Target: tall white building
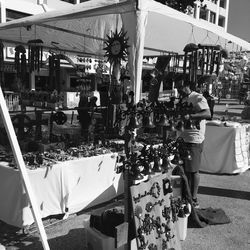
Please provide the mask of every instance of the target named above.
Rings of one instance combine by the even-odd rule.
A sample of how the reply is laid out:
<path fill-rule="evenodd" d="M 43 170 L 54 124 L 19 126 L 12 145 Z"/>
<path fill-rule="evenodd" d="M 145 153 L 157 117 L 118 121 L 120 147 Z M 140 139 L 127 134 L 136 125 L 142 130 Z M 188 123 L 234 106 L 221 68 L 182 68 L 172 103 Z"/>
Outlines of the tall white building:
<path fill-rule="evenodd" d="M 87 0 L 0 0 L 0 4 L 1 12 L 0 22 L 4 22 L 23 17 L 36 14 L 42 13 L 51 10 L 57 9 L 61 7 L 69 6 L 71 4 L 78 4 L 82 2 L 89 1 Z M 196 0 L 194 10 L 193 12 L 194 18 L 206 21 L 214 24 L 218 26 L 227 31 L 228 20 L 229 4 L 229 0 L 204 0 L 201 4 L 201 0 Z"/>
<path fill-rule="evenodd" d="M 230 0 L 204 0 L 201 4 L 201 1 L 196 1 L 194 9 L 194 18 L 206 21 L 214 24 L 220 27 L 224 30 L 227 31 L 228 22 L 229 4 Z"/>
<path fill-rule="evenodd" d="M 71 4 L 64 1 L 58 0 L 0 0 L 0 11 L 1 9 L 0 16 L 0 21 L 1 23 L 28 16 L 38 14 L 52 10 L 53 10 L 69 6 Z"/>

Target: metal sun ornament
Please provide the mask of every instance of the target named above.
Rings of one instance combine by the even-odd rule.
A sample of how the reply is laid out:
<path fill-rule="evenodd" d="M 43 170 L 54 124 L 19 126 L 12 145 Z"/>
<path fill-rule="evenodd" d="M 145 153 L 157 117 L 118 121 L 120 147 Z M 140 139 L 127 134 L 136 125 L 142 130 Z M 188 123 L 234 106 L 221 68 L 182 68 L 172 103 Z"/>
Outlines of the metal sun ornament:
<path fill-rule="evenodd" d="M 106 35 L 108 39 L 105 42 L 106 47 L 103 49 L 107 52 L 105 52 L 105 56 L 106 56 L 108 61 L 112 64 L 120 63 L 122 59 L 123 60 L 125 61 L 128 54 L 128 52 L 127 50 L 129 46 L 128 43 L 128 39 L 126 36 L 127 32 L 124 32 L 124 30 L 122 28 L 118 34 L 117 30 L 114 32 L 112 32 L 111 36 Z"/>

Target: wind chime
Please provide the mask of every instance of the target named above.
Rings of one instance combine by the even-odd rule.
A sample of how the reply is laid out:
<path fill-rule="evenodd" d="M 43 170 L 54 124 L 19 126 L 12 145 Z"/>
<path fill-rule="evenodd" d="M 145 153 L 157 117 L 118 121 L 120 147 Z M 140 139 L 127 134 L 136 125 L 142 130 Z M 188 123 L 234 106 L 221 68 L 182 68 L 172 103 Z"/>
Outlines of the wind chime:
<path fill-rule="evenodd" d="M 171 53 L 170 56 L 171 56 L 171 60 L 167 66 L 165 67 L 167 67 L 169 72 L 177 73 L 180 66 L 180 58 L 181 56 L 176 53 Z"/>
<path fill-rule="evenodd" d="M 214 72 L 218 77 L 219 72 L 219 68 L 221 63 L 222 53 L 221 54 L 222 49 L 220 45 L 198 44 L 199 50 L 199 55 L 198 53 L 199 62 L 199 66 L 201 73 L 201 75 L 212 75 Z"/>
<path fill-rule="evenodd" d="M 219 75 L 219 70 L 222 60 L 222 58 L 226 58 L 227 54 L 225 50 L 221 48 L 221 45 L 199 44 L 197 45 L 193 43 L 190 43 L 185 46 L 184 51 L 183 73 L 188 75 L 188 79 L 196 85 L 197 83 L 197 75 L 210 75 L 214 74 Z"/>
<path fill-rule="evenodd" d="M 40 39 L 36 39 L 34 40 L 30 40 L 28 41 L 29 47 L 28 45 L 29 60 L 30 72 L 36 71 L 34 70 L 40 71 L 40 69 L 42 65 L 43 47 L 42 48 L 43 41 Z"/>
<path fill-rule="evenodd" d="M 196 86 L 197 81 L 197 77 L 198 59 L 198 51 L 199 47 L 196 44 L 192 43 L 188 43 L 184 48 L 184 53 L 183 72 L 184 75 L 187 74 L 190 81 L 194 83 Z"/>
<path fill-rule="evenodd" d="M 18 78 L 24 79 L 27 71 L 26 54 L 26 50 L 24 46 L 23 45 L 19 45 L 15 47 L 15 68 L 17 75 Z"/>
<path fill-rule="evenodd" d="M 54 89 L 57 89 L 59 92 L 60 80 L 60 56 L 53 54 L 49 56 L 49 80 L 50 86 L 54 86 Z"/>

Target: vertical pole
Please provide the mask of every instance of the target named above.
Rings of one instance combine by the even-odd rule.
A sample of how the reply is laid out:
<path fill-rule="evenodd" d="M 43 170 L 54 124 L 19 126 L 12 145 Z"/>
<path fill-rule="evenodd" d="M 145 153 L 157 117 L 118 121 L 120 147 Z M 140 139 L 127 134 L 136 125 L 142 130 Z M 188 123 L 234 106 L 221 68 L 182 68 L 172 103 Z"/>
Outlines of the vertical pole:
<path fill-rule="evenodd" d="M 225 10 L 226 9 L 225 23 L 225 27 L 224 28 L 226 33 L 228 30 L 228 24 L 229 10 L 230 1 L 228 0 L 226 2 Z"/>
<path fill-rule="evenodd" d="M 217 1 L 216 12 L 216 18 L 215 23 L 218 27 L 219 24 L 219 20 L 220 8 L 220 0 Z"/>
<path fill-rule="evenodd" d="M 5 0 L 1 0 L 0 3 L 0 14 L 1 12 L 0 21 L 1 23 L 5 23 L 6 21 L 6 5 Z"/>
<path fill-rule="evenodd" d="M 48 250 L 50 249 L 47 241 L 47 236 L 41 219 L 40 216 L 35 197 L 33 193 L 30 181 L 27 172 L 20 148 L 14 129 L 8 110 L 6 104 L 1 87 L 0 88 L 0 114 L 3 119 L 4 124 L 11 146 L 16 162 L 21 174 L 22 179 L 24 184 L 25 190 L 28 196 L 31 206 L 31 208 L 36 225 L 39 231 L 44 250 Z"/>
<path fill-rule="evenodd" d="M 35 86 L 36 88 L 35 83 L 35 71 L 32 71 L 32 73 L 31 71 L 29 75 L 30 79 L 30 90 L 35 90 Z"/>
<path fill-rule="evenodd" d="M 200 1 L 197 1 L 196 6 L 195 19 L 198 19 L 199 21 L 200 17 L 200 11 L 201 5 Z"/>
<path fill-rule="evenodd" d="M 128 230 L 128 241 L 126 245 L 124 246 L 125 248 L 125 250 L 131 250 L 131 239 L 130 232 L 132 224 L 131 222 L 132 218 L 131 219 L 132 213 L 132 207 L 130 193 L 131 180 L 130 177 L 129 169 L 126 168 L 124 171 L 124 204 L 125 214 L 124 219 L 126 223 L 127 221 L 129 225 Z M 129 146 L 129 143 L 131 139 L 131 136 L 127 127 L 125 130 L 125 150 L 126 158 L 128 158 L 130 153 L 131 149 Z"/>
<path fill-rule="evenodd" d="M 129 175 L 129 171 L 130 170 L 126 169 L 124 171 L 124 205 L 125 213 L 124 220 L 129 223 L 128 236 L 127 240 L 128 240 L 127 244 L 125 246 L 125 250 L 129 250 L 131 249 L 130 244 L 131 244 L 130 239 L 130 230 L 129 230 L 131 227 L 131 215 L 130 196 L 130 188 Z"/>

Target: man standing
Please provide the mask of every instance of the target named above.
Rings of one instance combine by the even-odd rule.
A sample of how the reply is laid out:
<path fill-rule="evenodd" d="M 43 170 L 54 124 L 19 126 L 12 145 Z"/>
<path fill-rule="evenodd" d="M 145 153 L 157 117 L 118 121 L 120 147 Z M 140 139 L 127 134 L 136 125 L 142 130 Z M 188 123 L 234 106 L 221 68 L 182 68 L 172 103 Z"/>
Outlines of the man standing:
<path fill-rule="evenodd" d="M 156 103 L 158 101 L 159 93 L 160 86 L 162 78 L 162 73 L 160 73 L 156 68 L 152 70 L 150 74 L 151 76 L 150 85 L 149 89 L 148 100 L 153 103 Z"/>
<path fill-rule="evenodd" d="M 91 118 L 89 112 L 89 105 L 88 96 L 86 92 L 82 91 L 80 93 L 80 99 L 78 105 L 79 123 L 80 121 L 81 127 L 81 135 L 85 137 L 86 140 L 88 133 L 88 128 L 90 124 L 91 120 Z"/>
<path fill-rule="evenodd" d="M 183 96 L 182 103 L 188 102 L 188 104 L 192 104 L 193 110 L 192 114 L 189 115 L 185 118 L 188 119 L 199 121 L 199 126 L 189 128 L 185 128 L 183 132 L 180 132 L 179 137 L 183 138 L 186 144 L 186 147 L 189 151 L 191 155 L 191 159 L 185 160 L 184 165 L 184 170 L 188 180 L 190 189 L 192 195 L 193 203 L 194 207 L 198 208 L 199 204 L 197 200 L 197 196 L 200 179 L 199 171 L 201 162 L 201 157 L 203 148 L 203 144 L 205 137 L 206 122 L 205 119 L 209 119 L 211 116 L 210 110 L 206 98 L 201 94 L 196 92 L 191 89 L 191 82 L 185 81 L 182 86 L 180 90 Z"/>

